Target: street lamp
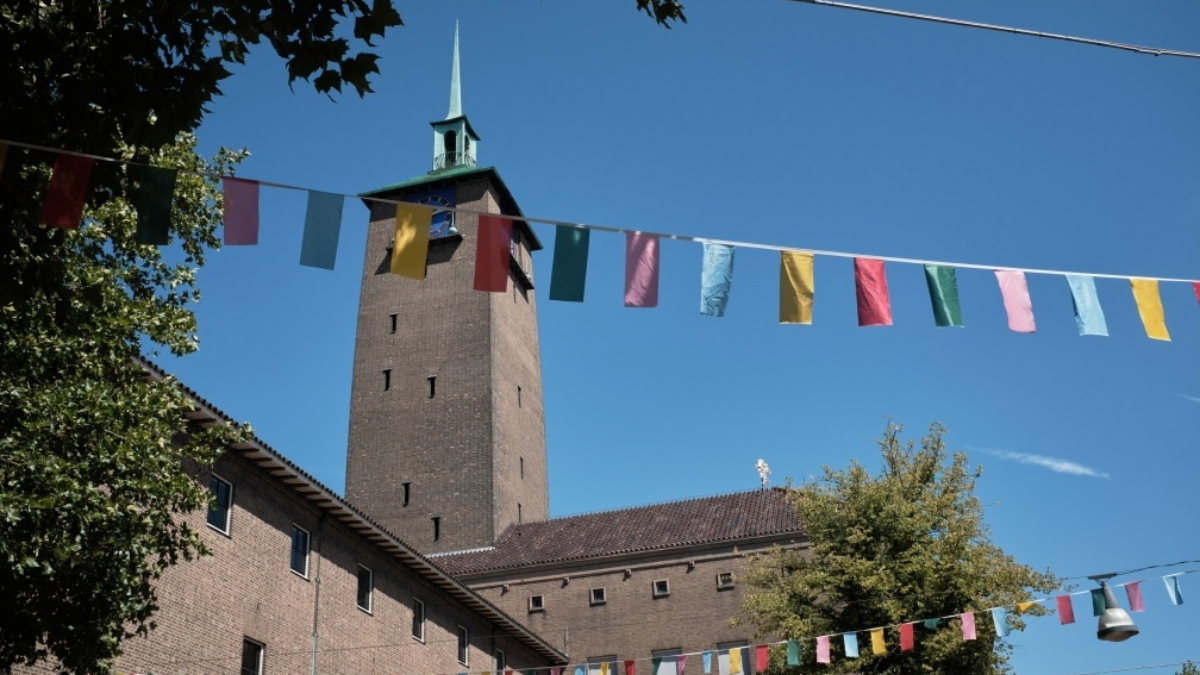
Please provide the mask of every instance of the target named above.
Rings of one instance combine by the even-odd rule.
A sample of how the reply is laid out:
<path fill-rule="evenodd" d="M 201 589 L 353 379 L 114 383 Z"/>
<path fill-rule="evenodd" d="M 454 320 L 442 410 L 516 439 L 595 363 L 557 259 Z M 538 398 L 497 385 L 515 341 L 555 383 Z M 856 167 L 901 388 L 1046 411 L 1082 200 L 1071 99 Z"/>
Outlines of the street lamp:
<path fill-rule="evenodd" d="M 1105 603 L 1104 613 L 1099 618 L 1097 634 L 1098 639 L 1113 642 L 1120 642 L 1128 639 L 1136 635 L 1140 632 L 1130 616 L 1118 603 L 1106 581 L 1116 575 L 1109 574 L 1093 576 L 1088 578 L 1100 583 Z"/>

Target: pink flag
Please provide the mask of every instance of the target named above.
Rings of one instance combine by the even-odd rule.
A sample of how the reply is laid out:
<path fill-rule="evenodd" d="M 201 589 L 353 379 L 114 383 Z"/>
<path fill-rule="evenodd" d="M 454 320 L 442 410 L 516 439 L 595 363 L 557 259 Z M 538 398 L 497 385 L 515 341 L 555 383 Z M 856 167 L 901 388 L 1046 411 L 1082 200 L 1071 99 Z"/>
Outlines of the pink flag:
<path fill-rule="evenodd" d="M 511 219 L 480 215 L 479 220 L 475 266 L 474 289 L 478 291 L 505 293 L 507 289 L 511 256 L 512 233 L 513 223 Z"/>
<path fill-rule="evenodd" d="M 855 258 L 854 263 L 859 326 L 893 325 L 888 288 L 885 270 L 885 264 L 883 260 L 864 258 Z"/>
<path fill-rule="evenodd" d="M 259 225 L 259 181 L 241 179 L 230 176 L 223 177 L 224 241 L 225 245 L 257 245 Z"/>
<path fill-rule="evenodd" d="M 676 658 L 676 675 L 683 675 L 686 662 L 688 658 L 688 654 L 682 654 Z"/>
<path fill-rule="evenodd" d="M 1200 281 L 1196 282 L 1193 282 L 1193 290 L 1196 297 L 1199 302 L 1200 300 Z"/>
<path fill-rule="evenodd" d="M 755 646 L 756 662 L 756 672 L 763 672 L 767 670 L 769 661 L 768 646 L 769 645 L 763 644 Z"/>
<path fill-rule="evenodd" d="M 976 640 L 976 634 L 975 617 L 973 612 L 965 612 L 960 615 L 961 619 L 963 640 Z"/>
<path fill-rule="evenodd" d="M 828 636 L 822 636 L 817 638 L 817 663 L 830 663 L 830 640 Z"/>
<path fill-rule="evenodd" d="M 1140 586 L 1140 582 L 1136 581 L 1125 583 L 1125 587 L 1130 607 L 1130 611 L 1137 612 L 1143 612 L 1144 608 Z"/>
<path fill-rule="evenodd" d="M 914 645 L 914 631 L 912 623 L 905 623 L 900 625 L 900 634 L 901 650 L 905 651 L 913 649 Z"/>
<path fill-rule="evenodd" d="M 1059 613 L 1061 625 L 1072 624 L 1075 622 L 1072 603 L 1070 595 L 1063 594 L 1056 598 L 1057 608 Z"/>
<path fill-rule="evenodd" d="M 78 229 L 86 199 L 88 183 L 94 163 L 93 158 L 66 154 L 59 154 L 56 159 L 50 183 L 41 214 L 40 223 L 47 226 L 71 229 Z"/>
<path fill-rule="evenodd" d="M 1001 291 L 1004 305 L 1007 313 L 1009 329 L 1015 332 L 1026 333 L 1034 333 L 1036 328 L 1031 301 L 1024 272 L 1012 270 L 996 270 L 995 272 Z"/>
<path fill-rule="evenodd" d="M 555 667 L 551 668 L 551 675 L 561 675 L 563 668 L 561 667 Z"/>
<path fill-rule="evenodd" d="M 656 307 L 658 303 L 658 295 L 660 260 L 659 255 L 659 236 L 635 232 L 626 232 L 626 262 L 624 303 L 626 307 Z"/>

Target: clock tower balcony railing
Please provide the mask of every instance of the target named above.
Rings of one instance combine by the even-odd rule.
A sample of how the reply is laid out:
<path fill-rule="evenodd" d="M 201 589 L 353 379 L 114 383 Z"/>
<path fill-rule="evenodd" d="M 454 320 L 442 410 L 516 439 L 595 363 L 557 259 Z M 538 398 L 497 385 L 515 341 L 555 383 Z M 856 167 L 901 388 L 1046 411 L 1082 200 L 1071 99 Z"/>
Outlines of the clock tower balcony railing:
<path fill-rule="evenodd" d="M 477 164 L 474 158 L 464 151 L 459 152 L 445 153 L 437 155 L 434 162 L 434 171 L 439 170 L 450 169 L 464 166 L 469 167 L 473 167 Z"/>

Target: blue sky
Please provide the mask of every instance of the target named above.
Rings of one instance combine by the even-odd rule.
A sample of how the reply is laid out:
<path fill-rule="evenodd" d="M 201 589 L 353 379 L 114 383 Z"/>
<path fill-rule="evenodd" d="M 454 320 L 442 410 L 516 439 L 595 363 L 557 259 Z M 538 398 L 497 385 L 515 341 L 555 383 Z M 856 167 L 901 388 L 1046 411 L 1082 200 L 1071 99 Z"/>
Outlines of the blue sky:
<path fill-rule="evenodd" d="M 241 175 L 353 194 L 421 174 L 430 166 L 431 121 L 446 115 L 453 21 L 461 20 L 464 106 L 480 136 L 479 161 L 498 168 L 527 215 L 791 246 L 987 264 L 1168 277 L 1200 278 L 1200 61 L 1151 56 L 869 15 L 781 0 L 687 1 L 689 23 L 667 32 L 626 3 L 453 1 L 399 4 L 406 26 L 383 39 L 375 95 L 332 102 L 299 83 L 290 91 L 281 61 L 260 48 L 227 84 L 199 133 L 206 153 L 223 146 L 251 149 Z M 996 542 L 1024 562 L 1070 576 L 1197 558 L 1200 307 L 1186 285 L 1162 286 L 1171 344 L 1146 339 L 1126 281 L 1097 281 L 1112 337 L 1082 339 L 1076 332 L 1067 285 L 1060 276 L 1030 276 L 1038 333 L 1009 333 L 994 276 L 981 270 L 959 272 L 966 329 L 935 329 L 920 266 L 888 265 L 895 326 L 856 328 L 851 262 L 818 257 L 814 325 L 777 325 L 777 254 L 739 250 L 728 314 L 720 320 L 699 315 L 700 246 L 664 241 L 660 308 L 622 308 L 623 238 L 598 232 L 593 238 L 586 303 L 553 303 L 545 297 L 554 231 L 539 227 L 548 249 L 535 257 L 553 514 L 559 515 L 754 488 L 756 459 L 767 459 L 777 482 L 857 460 L 878 467 L 873 439 L 891 416 L 917 436 L 935 419 L 949 427 L 948 443 L 985 467 L 979 489 Z M 362 204 L 348 201 L 335 272 L 298 266 L 305 194 L 265 189 L 260 246 L 224 249 L 201 273 L 200 352 L 164 365 L 328 485 L 343 486 L 355 320 L 367 217 Z M 1190 603 L 1172 608 L 1158 580 L 1147 586 L 1141 636 L 1120 645 L 1100 643 L 1082 602 L 1076 626 L 1040 618 L 1014 638 L 1016 672 L 1051 675 L 1200 658 L 1191 637 L 1200 621 L 1200 575 L 1183 579 Z M 1200 4 L 1178 1 L 886 0 L 885 7 L 1200 52 Z"/>

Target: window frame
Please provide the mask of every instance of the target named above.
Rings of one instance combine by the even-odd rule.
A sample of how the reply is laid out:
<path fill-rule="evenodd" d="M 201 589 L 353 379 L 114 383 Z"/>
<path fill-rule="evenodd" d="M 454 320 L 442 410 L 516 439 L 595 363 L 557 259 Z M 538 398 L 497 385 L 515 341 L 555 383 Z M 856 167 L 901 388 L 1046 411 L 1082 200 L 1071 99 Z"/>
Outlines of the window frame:
<path fill-rule="evenodd" d="M 256 671 L 251 675 L 263 675 L 265 662 L 265 644 L 245 636 L 243 636 L 243 645 L 242 664 L 239 668 L 240 675 L 246 675 L 244 665 L 246 653 L 246 646 L 252 646 L 257 647 L 257 658 Z"/>
<path fill-rule="evenodd" d="M 234 484 L 214 472 L 210 474 L 210 482 L 209 491 L 214 495 L 214 499 L 219 499 L 219 493 L 213 493 L 212 488 L 214 481 L 222 483 L 228 487 L 228 500 L 224 512 L 224 530 L 212 523 L 212 516 L 215 511 L 210 503 L 206 516 L 206 523 L 208 527 L 228 537 L 231 537 L 232 508 L 234 501 Z"/>
<path fill-rule="evenodd" d="M 412 628 L 413 626 L 412 637 L 419 642 L 425 643 L 426 606 L 424 602 L 414 597 L 412 609 L 413 613 Z M 416 634 L 418 626 L 420 631 L 420 635 Z M 418 619 L 418 607 L 419 609 L 419 622 Z"/>
<path fill-rule="evenodd" d="M 716 585 L 718 590 L 726 590 L 734 588 L 736 584 L 734 579 L 733 572 L 729 571 L 725 572 L 720 572 L 716 573 Z M 722 577 L 728 575 L 728 582 L 723 581 Z"/>
<path fill-rule="evenodd" d="M 505 652 L 498 648 L 493 649 L 493 656 L 496 675 L 503 675 L 507 668 L 507 662 Z"/>
<path fill-rule="evenodd" d="M 660 579 L 652 581 L 652 596 L 657 599 L 667 597 L 670 595 L 670 586 L 669 579 Z M 659 591 L 659 584 L 663 584 L 664 586 L 663 590 Z"/>
<path fill-rule="evenodd" d="M 469 666 L 469 657 L 470 643 L 469 630 L 462 625 L 458 625 L 458 637 L 457 652 L 458 662 L 464 666 Z"/>
<path fill-rule="evenodd" d="M 545 599 L 543 594 L 536 594 L 534 595 L 530 595 L 528 599 L 528 612 L 530 613 L 545 612 Z M 536 607 L 535 604 L 535 598 L 536 600 Z"/>
<path fill-rule="evenodd" d="M 311 535 L 310 531 L 292 522 L 291 555 L 293 556 L 289 562 L 289 567 L 290 571 L 304 579 L 309 580 L 309 563 L 311 548 Z M 295 568 L 296 538 L 297 531 L 302 532 L 304 536 L 303 573 Z"/>
<path fill-rule="evenodd" d="M 607 598 L 606 587 L 602 586 L 600 587 L 596 587 L 589 589 L 589 606 L 595 606 L 607 604 Z M 597 598 L 597 591 L 599 591 L 599 598 Z"/>
<path fill-rule="evenodd" d="M 373 615 L 373 605 L 374 575 L 372 570 L 364 565 L 358 563 L 358 569 L 356 591 L 356 604 L 359 609 L 370 615 Z M 366 571 L 368 575 L 367 600 L 367 606 L 364 607 L 360 602 L 362 594 L 362 572 Z"/>

